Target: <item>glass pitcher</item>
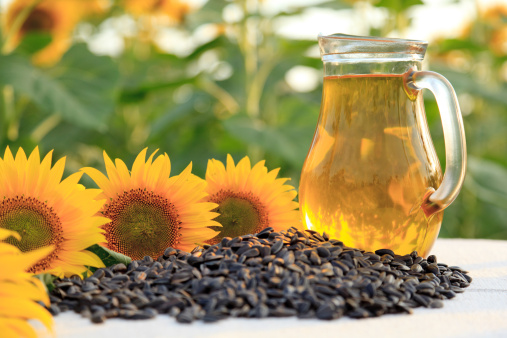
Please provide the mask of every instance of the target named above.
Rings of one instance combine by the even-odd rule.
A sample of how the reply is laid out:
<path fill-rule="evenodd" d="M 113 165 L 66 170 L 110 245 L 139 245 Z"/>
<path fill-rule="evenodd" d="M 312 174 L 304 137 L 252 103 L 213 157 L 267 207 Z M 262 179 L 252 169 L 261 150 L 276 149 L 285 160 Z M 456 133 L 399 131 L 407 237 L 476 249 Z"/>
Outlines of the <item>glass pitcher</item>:
<path fill-rule="evenodd" d="M 300 184 L 300 207 L 303 221 L 308 229 L 325 232 L 349 246 L 371 251 L 388 248 L 401 255 L 416 251 L 424 257 L 428 255 L 439 233 L 444 209 L 457 197 L 463 183 L 466 167 L 466 149 L 463 123 L 456 95 L 450 83 L 442 76 L 433 72 L 421 71 L 421 65 L 428 43 L 421 41 L 368 37 L 336 34 L 318 37 L 324 69 L 323 91 L 320 115 L 312 143 L 303 167 Z M 435 97 L 441 114 L 446 151 L 446 170 L 443 176 L 427 125 L 422 94 L 423 87 L 429 89 Z"/>

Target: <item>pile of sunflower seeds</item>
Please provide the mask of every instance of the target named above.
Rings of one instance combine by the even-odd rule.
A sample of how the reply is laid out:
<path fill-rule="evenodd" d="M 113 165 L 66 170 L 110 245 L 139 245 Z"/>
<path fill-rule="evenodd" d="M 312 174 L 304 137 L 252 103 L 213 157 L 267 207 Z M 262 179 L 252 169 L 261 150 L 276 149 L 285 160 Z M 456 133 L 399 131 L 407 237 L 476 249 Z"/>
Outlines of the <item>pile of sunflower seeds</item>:
<path fill-rule="evenodd" d="M 424 259 L 415 252 L 400 257 L 386 248 L 373 253 L 347 247 L 341 242 L 308 230 L 304 232 L 293 228 L 275 233 L 272 228 L 267 228 L 257 234 L 223 239 L 218 245 L 198 247 L 189 253 L 169 248 L 155 261 L 149 257 L 131 263 L 127 266 L 120 264 L 98 270 L 90 277 L 82 280 L 77 276 L 56 280 L 56 286 L 50 295 L 51 305 L 49 310 L 55 315 L 63 311 L 72 310 L 96 323 L 101 323 L 107 318 L 148 319 L 160 314 L 174 316 L 178 322 L 189 323 L 197 319 L 212 322 L 229 317 L 283 317 L 316 318 L 329 320 L 347 316 L 354 318 L 365 318 L 400 312 L 411 313 L 413 308 L 421 306 L 435 308 L 443 307 L 442 300 L 452 298 L 469 286 L 472 279 L 459 267 L 438 263 L 435 255 Z"/>

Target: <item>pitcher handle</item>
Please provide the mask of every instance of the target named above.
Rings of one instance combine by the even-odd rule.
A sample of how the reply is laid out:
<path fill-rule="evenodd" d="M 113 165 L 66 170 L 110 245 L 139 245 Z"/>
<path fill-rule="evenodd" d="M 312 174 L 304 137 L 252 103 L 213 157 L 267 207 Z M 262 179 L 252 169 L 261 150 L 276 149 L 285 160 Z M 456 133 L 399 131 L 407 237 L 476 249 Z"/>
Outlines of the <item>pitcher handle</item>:
<path fill-rule="evenodd" d="M 435 97 L 440 113 L 443 128 L 446 153 L 446 166 L 443 179 L 439 188 L 426 194 L 423 203 L 421 207 L 426 215 L 428 217 L 437 212 L 444 209 L 452 203 L 459 193 L 463 184 L 466 172 L 466 163 L 467 159 L 464 126 L 456 94 L 452 86 L 446 78 L 436 72 L 426 71 L 414 71 L 408 74 L 406 85 L 413 90 L 429 89 Z"/>

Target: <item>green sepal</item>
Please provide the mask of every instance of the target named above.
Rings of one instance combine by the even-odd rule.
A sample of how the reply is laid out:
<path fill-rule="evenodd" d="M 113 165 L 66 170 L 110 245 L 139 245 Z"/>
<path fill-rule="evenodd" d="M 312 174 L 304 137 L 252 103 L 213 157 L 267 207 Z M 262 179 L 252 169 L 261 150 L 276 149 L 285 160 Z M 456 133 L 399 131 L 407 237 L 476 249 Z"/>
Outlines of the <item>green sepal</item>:
<path fill-rule="evenodd" d="M 129 257 L 111 250 L 99 245 L 95 244 L 86 249 L 95 254 L 99 257 L 106 267 L 121 263 L 125 264 L 126 266 L 131 263 L 132 259 Z"/>
<path fill-rule="evenodd" d="M 58 277 L 51 274 L 45 273 L 40 274 L 34 275 L 34 277 L 40 280 L 44 285 L 48 294 L 50 292 L 55 288 L 54 282 L 57 278 Z"/>

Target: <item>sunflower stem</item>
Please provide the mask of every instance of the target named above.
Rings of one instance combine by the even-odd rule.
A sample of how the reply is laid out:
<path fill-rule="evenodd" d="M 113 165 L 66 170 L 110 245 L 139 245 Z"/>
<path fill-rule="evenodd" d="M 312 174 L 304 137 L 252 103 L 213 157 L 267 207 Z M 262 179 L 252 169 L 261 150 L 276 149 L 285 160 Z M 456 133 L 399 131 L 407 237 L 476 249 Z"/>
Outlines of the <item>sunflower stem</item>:
<path fill-rule="evenodd" d="M 10 122 L 15 114 L 14 95 L 14 91 L 11 85 L 5 85 L 2 89 L 2 95 L 4 112 L 0 116 L 0 142 L 4 140 L 9 128 Z"/>
<path fill-rule="evenodd" d="M 248 22 L 250 18 L 248 5 L 246 0 L 241 0 L 238 5 L 243 9 L 244 16 L 240 23 L 239 46 L 244 58 L 245 69 L 246 77 L 245 75 L 246 84 L 245 82 L 246 102 L 246 112 L 249 117 L 258 117 L 259 113 L 259 108 L 255 101 L 252 98 L 252 94 L 254 83 L 254 78 L 258 68 L 258 56 L 257 43 L 254 39 L 250 39 L 249 35 L 251 32 Z"/>
<path fill-rule="evenodd" d="M 49 116 L 45 119 L 33 130 L 31 134 L 31 138 L 34 142 L 38 144 L 46 135 L 60 123 L 62 119 L 60 115 L 51 115 Z"/>
<path fill-rule="evenodd" d="M 228 92 L 214 82 L 207 79 L 202 78 L 196 83 L 200 88 L 216 98 L 223 106 L 229 113 L 230 115 L 234 115 L 240 110 L 239 105 L 233 96 Z"/>
<path fill-rule="evenodd" d="M 5 107 L 2 107 L 5 103 L 5 100 L 3 96 L 3 89 L 1 98 L 2 100 L 0 107 L 1 107 L 3 108 L 0 111 L 0 146 L 2 146 L 3 145 L 4 137 L 5 115 L 4 111 Z"/>
<path fill-rule="evenodd" d="M 259 75 L 259 46 L 256 38 L 251 39 L 252 29 L 249 24 L 249 20 L 254 20 L 255 15 L 251 15 L 252 9 L 250 8 L 247 0 L 236 0 L 237 5 L 240 6 L 244 14 L 243 19 L 237 24 L 238 38 L 238 44 L 244 60 L 245 70 L 245 94 L 246 98 L 245 109 L 246 115 L 252 119 L 255 120 L 260 118 L 260 100 L 265 79 L 269 73 L 262 72 Z M 258 161 L 263 157 L 264 151 L 260 146 L 248 144 L 247 149 L 248 154 L 253 160 Z M 252 11 L 258 11 L 257 5 Z"/>

